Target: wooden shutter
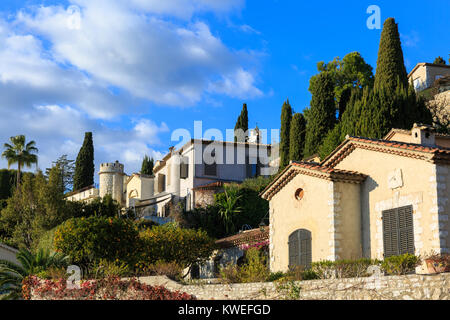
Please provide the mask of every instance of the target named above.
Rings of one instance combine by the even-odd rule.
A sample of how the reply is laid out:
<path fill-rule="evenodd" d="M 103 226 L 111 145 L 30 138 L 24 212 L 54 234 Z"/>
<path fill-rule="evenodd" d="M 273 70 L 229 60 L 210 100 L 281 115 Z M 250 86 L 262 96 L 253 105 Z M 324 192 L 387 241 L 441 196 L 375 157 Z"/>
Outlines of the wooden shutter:
<path fill-rule="evenodd" d="M 289 249 L 289 267 L 302 266 L 306 269 L 311 267 L 312 258 L 311 241 L 311 232 L 304 229 L 300 229 L 293 232 L 289 237 L 289 241 L 288 245 Z"/>
<path fill-rule="evenodd" d="M 188 178 L 188 169 L 189 165 L 186 163 L 181 163 L 180 168 L 180 177 L 181 179 L 185 179 Z"/>
<path fill-rule="evenodd" d="M 217 168 L 216 163 L 212 163 L 214 164 L 205 164 L 204 169 L 205 167 L 205 173 L 203 174 L 210 176 L 216 176 L 217 174 Z"/>
<path fill-rule="evenodd" d="M 382 211 L 383 227 L 383 233 L 384 255 L 386 257 L 407 253 L 414 254 L 414 241 L 413 218 L 413 211 L 412 206 L 408 206 L 399 208 Z"/>

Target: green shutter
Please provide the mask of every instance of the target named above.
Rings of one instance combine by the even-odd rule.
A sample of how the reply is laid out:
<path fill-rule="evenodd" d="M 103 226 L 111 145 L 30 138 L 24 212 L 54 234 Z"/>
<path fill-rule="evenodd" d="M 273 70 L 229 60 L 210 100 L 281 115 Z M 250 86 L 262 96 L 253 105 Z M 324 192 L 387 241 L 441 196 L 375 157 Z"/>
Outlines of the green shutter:
<path fill-rule="evenodd" d="M 311 241 L 311 232 L 304 229 L 300 229 L 293 232 L 289 237 L 288 248 L 289 246 L 289 268 L 297 266 L 302 266 L 306 269 L 311 267 L 312 258 Z"/>
<path fill-rule="evenodd" d="M 412 205 L 403 207 L 382 211 L 383 227 L 383 234 L 384 256 L 387 257 L 407 253 L 414 254 L 415 251 L 414 246 L 413 212 L 413 211 Z"/>

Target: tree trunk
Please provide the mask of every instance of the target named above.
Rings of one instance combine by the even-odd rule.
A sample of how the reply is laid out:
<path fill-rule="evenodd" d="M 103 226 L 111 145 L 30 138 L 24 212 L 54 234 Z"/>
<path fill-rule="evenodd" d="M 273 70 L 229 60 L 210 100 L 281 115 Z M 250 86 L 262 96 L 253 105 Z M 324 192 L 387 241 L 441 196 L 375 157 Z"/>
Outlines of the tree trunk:
<path fill-rule="evenodd" d="M 18 163 L 18 169 L 17 173 L 16 186 L 17 190 L 19 190 L 20 182 L 21 167 L 21 163 L 19 161 Z"/>

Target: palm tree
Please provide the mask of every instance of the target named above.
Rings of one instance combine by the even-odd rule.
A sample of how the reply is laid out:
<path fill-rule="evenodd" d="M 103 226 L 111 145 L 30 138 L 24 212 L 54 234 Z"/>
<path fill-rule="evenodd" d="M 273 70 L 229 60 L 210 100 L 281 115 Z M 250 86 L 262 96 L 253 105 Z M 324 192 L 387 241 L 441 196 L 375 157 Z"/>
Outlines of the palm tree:
<path fill-rule="evenodd" d="M 241 207 L 238 206 L 238 202 L 242 196 L 239 194 L 239 190 L 235 187 L 225 187 L 222 195 L 216 197 L 216 204 L 219 210 L 218 211 L 224 223 L 227 235 L 234 230 L 235 227 L 233 223 L 233 217 L 237 214 L 241 212 Z"/>
<path fill-rule="evenodd" d="M 35 275 L 52 267 L 63 267 L 67 265 L 69 257 L 59 253 L 51 253 L 47 250 L 41 249 L 34 253 L 26 249 L 22 249 L 17 253 L 16 257 L 20 264 L 16 264 L 5 260 L 0 260 L 0 300 L 14 299 L 18 299 L 22 298 L 22 282 L 28 275 Z"/>
<path fill-rule="evenodd" d="M 16 163 L 18 164 L 17 179 L 16 185 L 19 190 L 21 168 L 24 166 L 29 167 L 33 164 L 37 164 L 37 155 L 33 154 L 38 152 L 38 149 L 34 146 L 36 145 L 35 141 L 31 141 L 26 144 L 26 139 L 24 135 L 19 135 L 14 137 L 10 137 L 10 144 L 5 142 L 4 146 L 5 150 L 2 154 L 2 158 L 5 158 L 8 162 L 8 170 L 11 165 Z"/>

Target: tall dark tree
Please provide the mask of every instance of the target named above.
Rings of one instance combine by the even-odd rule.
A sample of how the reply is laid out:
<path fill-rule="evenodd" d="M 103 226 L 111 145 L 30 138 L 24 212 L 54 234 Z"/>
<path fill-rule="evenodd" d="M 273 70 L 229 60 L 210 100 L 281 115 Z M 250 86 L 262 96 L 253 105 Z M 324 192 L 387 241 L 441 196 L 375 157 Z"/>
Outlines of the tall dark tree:
<path fill-rule="evenodd" d="M 247 138 L 246 133 L 248 130 L 248 114 L 247 105 L 248 104 L 244 103 L 240 114 L 237 120 L 234 130 L 235 130 L 235 141 L 244 142 L 245 142 Z M 239 128 L 240 129 L 244 132 L 243 136 L 236 132 Z"/>
<path fill-rule="evenodd" d="M 383 29 L 381 35 L 378 54 L 377 64 L 374 87 L 375 91 L 377 91 L 383 88 L 393 91 L 397 88 L 399 84 L 405 87 L 408 86 L 407 74 L 404 62 L 403 52 L 401 46 L 400 35 L 398 30 L 398 26 L 394 18 L 388 18 L 384 23 Z"/>
<path fill-rule="evenodd" d="M 289 163 L 290 134 L 290 130 L 292 117 L 292 108 L 289 102 L 288 98 L 284 103 L 282 107 L 281 116 L 280 139 L 280 145 L 279 149 L 280 157 L 280 170 L 286 167 Z"/>
<path fill-rule="evenodd" d="M 438 57 L 434 60 L 433 64 L 442 65 L 446 65 L 446 61 L 440 56 Z"/>
<path fill-rule="evenodd" d="M 141 170 L 141 174 L 146 175 L 153 175 L 154 159 L 149 157 L 146 154 L 142 162 Z"/>
<path fill-rule="evenodd" d="M 308 121 L 306 129 L 305 143 L 304 156 L 307 157 L 317 153 L 319 148 L 328 132 L 333 129 L 336 123 L 336 110 L 334 90 L 334 77 L 329 72 L 323 72 L 310 79 L 310 85 L 309 89 L 312 95 L 311 105 L 308 116 Z"/>
<path fill-rule="evenodd" d="M 78 154 L 75 165 L 74 179 L 73 186 L 73 190 L 78 190 L 90 186 L 94 184 L 94 174 L 95 170 L 94 157 L 94 148 L 93 143 L 92 132 L 86 132 L 83 144 Z"/>
<path fill-rule="evenodd" d="M 290 160 L 299 161 L 303 160 L 303 155 L 305 143 L 306 125 L 306 121 L 304 116 L 300 113 L 295 113 L 292 118 L 290 130 L 290 138 L 289 157 Z"/>

